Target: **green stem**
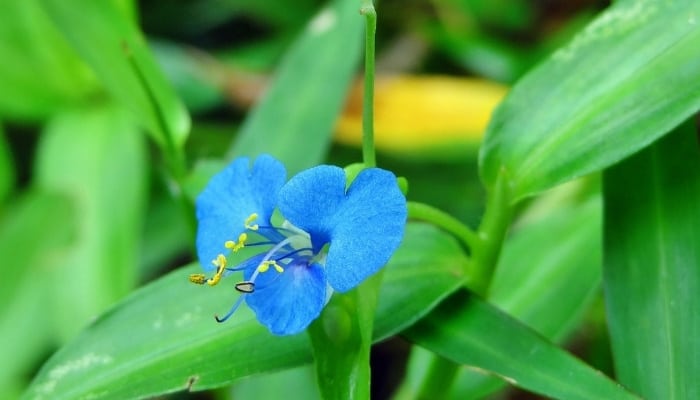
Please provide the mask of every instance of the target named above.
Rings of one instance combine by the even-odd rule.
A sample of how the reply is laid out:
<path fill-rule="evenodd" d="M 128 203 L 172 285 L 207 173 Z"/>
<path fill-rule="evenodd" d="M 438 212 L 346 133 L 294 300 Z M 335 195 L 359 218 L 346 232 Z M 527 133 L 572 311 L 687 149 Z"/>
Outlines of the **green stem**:
<path fill-rule="evenodd" d="M 457 374 L 459 365 L 449 360 L 438 355 L 433 355 L 427 373 L 424 378 L 418 391 L 417 400 L 438 400 L 448 398 L 449 390 L 453 384 Z"/>
<path fill-rule="evenodd" d="M 376 166 L 376 160 L 374 144 L 374 92 L 375 70 L 375 41 L 377 18 L 376 12 L 372 0 L 363 0 L 360 13 L 365 16 L 366 21 L 365 42 L 365 65 L 364 86 L 363 109 L 363 160 L 366 167 L 372 167 Z"/>
<path fill-rule="evenodd" d="M 468 289 L 484 298 L 488 298 L 488 291 L 512 214 L 512 208 L 510 201 L 509 183 L 506 173 L 502 171 L 489 195 L 483 220 L 476 234 L 457 220 L 439 210 L 423 204 L 409 202 L 409 214 L 411 218 L 426 220 L 453 234 L 461 240 L 471 250 L 471 258 L 465 271 L 466 278 L 465 285 Z M 459 365 L 436 354 L 432 358 L 429 368 L 420 387 L 417 398 L 421 400 L 446 398 L 457 374 Z"/>
<path fill-rule="evenodd" d="M 334 294 L 318 319 L 311 324 L 308 330 L 313 350 L 320 392 L 323 399 L 328 400 L 343 399 L 368 400 L 370 396 L 370 352 L 372 344 L 372 332 L 377 299 L 383 274 L 379 272 L 350 292 Z M 363 113 L 363 161 L 365 167 L 374 167 L 376 163 L 373 134 L 374 51 L 374 40 L 376 28 L 376 13 L 371 1 L 364 0 L 359 12 L 366 17 L 365 78 Z"/>
<path fill-rule="evenodd" d="M 471 249 L 480 244 L 480 240 L 475 232 L 455 218 L 448 214 L 436 208 L 429 205 L 417 202 L 413 202 L 409 201 L 407 205 L 409 218 L 429 222 L 450 233 L 462 242 L 462 244 L 471 250 Z"/>
<path fill-rule="evenodd" d="M 512 214 L 512 207 L 510 203 L 509 183 L 504 170 L 499 175 L 487 201 L 484 217 L 478 231 L 479 244 L 472 248 L 472 258 L 469 264 L 469 271 L 466 286 L 471 290 L 484 298 L 488 298 L 488 291 L 506 233 L 509 226 Z"/>

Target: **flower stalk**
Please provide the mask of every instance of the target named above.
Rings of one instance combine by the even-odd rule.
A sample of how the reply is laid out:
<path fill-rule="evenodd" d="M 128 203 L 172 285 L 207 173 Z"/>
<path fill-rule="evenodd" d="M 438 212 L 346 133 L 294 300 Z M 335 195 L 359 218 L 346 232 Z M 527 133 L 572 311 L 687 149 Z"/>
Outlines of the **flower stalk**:
<path fill-rule="evenodd" d="M 472 249 L 472 257 L 467 267 L 468 271 L 466 285 L 469 289 L 484 298 L 488 298 L 488 292 L 506 233 L 510 223 L 513 210 L 510 201 L 509 182 L 505 171 L 501 171 L 495 184 L 488 196 L 485 213 L 478 231 L 478 242 Z"/>
<path fill-rule="evenodd" d="M 376 161 L 374 139 L 374 92 L 375 70 L 375 42 L 377 18 L 376 12 L 372 0 L 363 0 L 360 12 L 366 19 L 365 44 L 365 67 L 364 82 L 363 105 L 363 160 L 366 167 L 372 167 L 376 166 Z"/>

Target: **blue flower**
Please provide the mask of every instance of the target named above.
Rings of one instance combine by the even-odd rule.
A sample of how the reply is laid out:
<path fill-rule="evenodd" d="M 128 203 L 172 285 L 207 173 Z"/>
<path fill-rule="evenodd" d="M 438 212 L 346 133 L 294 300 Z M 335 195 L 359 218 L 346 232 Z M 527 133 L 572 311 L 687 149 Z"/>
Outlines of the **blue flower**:
<path fill-rule="evenodd" d="M 251 168 L 248 158 L 238 158 L 212 179 L 196 201 L 198 225 L 197 240 L 198 257 L 205 271 L 214 274 L 209 279 L 203 274 L 192 274 L 190 281 L 200 284 L 216 285 L 224 276 L 241 271 L 244 279 L 234 285 L 241 295 L 220 322 L 230 317 L 244 300 L 260 320 L 273 334 L 284 335 L 301 332 L 318 317 L 333 291 L 347 292 L 376 272 L 387 262 L 402 240 L 407 214 L 406 201 L 392 173 L 378 168 L 362 170 L 347 188 L 345 170 L 334 166 L 322 165 L 303 171 L 286 182 L 286 170 L 280 162 L 267 154 L 257 157 Z M 235 258 L 240 261 L 238 265 L 230 266 Z"/>

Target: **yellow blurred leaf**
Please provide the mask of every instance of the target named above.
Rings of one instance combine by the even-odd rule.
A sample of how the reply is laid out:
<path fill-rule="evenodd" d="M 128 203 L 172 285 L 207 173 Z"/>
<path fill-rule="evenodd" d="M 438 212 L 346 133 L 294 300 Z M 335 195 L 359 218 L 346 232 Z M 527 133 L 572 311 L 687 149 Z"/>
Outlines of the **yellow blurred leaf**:
<path fill-rule="evenodd" d="M 444 149 L 462 149 L 475 146 L 480 142 L 493 110 L 505 95 L 508 88 L 494 82 L 479 79 L 442 76 L 402 76 L 378 77 L 375 86 L 375 142 L 377 149 L 391 152 L 420 154 L 421 151 Z M 336 141 L 343 144 L 355 146 L 361 145 L 362 129 L 362 82 L 358 82 L 353 88 L 345 109 L 336 126 Z"/>

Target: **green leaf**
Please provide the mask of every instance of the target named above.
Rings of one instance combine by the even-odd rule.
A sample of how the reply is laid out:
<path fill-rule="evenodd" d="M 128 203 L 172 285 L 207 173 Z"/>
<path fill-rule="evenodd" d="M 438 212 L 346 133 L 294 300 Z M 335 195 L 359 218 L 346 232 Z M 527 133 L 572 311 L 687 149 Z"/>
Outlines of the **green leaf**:
<path fill-rule="evenodd" d="M 198 390 L 222 386 L 249 375 L 294 367 L 311 361 L 310 343 L 306 334 L 279 337 L 273 336 L 257 322 L 247 307 L 242 307 L 226 324 L 216 324 L 213 313 L 226 311 L 235 300 L 234 292 L 227 284 L 212 288 L 192 285 L 187 280 L 188 274 L 201 271 L 195 264 L 176 271 L 135 292 L 119 305 L 102 316 L 45 364 L 26 394 L 26 398 L 49 397 L 53 399 L 74 398 L 93 394 L 113 398 L 143 397 L 185 389 Z M 450 236 L 428 225 L 409 223 L 404 241 L 395 258 L 403 261 L 396 264 L 391 260 L 384 273 L 384 284 L 381 288 L 374 338 L 384 338 L 397 332 L 410 322 L 403 319 L 417 319 L 429 312 L 430 308 L 460 284 L 462 279 L 455 264 L 465 263 L 462 252 Z M 435 253 L 438 249 L 453 255 L 443 254 L 432 263 L 406 263 L 411 254 Z M 412 315 L 398 313 L 406 306 L 404 294 L 411 294 Z M 434 247 L 435 243 L 451 242 L 451 246 Z M 432 290 L 423 291 L 428 284 Z"/>
<path fill-rule="evenodd" d="M 59 265 L 67 249 L 75 238 L 77 232 L 75 220 L 76 210 L 75 204 L 64 195 L 37 190 L 32 190 L 17 198 L 0 217 L 0 252 L 3 256 L 0 273 L 5 279 L 0 280 L 0 338 L 13 345 L 3 348 L 3 357 L 13 362 L 0 363 L 0 385 L 3 389 L 3 396 L 13 398 L 12 392 L 26 385 L 25 381 L 35 367 L 34 362 L 44 356 L 55 340 L 50 318 L 46 318 L 47 304 L 51 304 L 51 271 Z"/>
<path fill-rule="evenodd" d="M 69 103 L 76 103 L 92 91 L 96 83 L 91 73 L 73 51 L 41 7 L 39 0 L 24 0 L 22 1 L 0 1 L 0 13 L 2 20 L 0 27 L 0 59 L 6 60 L 0 64 L 0 85 L 2 92 L 0 99 L 0 114 L 15 119 L 30 120 L 46 118 Z"/>
<path fill-rule="evenodd" d="M 532 209 L 539 208 L 547 213 L 542 216 L 535 216 L 517 225 L 512 235 L 506 242 L 491 286 L 489 301 L 496 306 L 529 326 L 546 338 L 556 343 L 562 343 L 579 324 L 592 301 L 599 292 L 602 270 L 602 206 L 600 196 L 595 195 L 582 202 L 552 204 L 552 200 L 562 202 L 561 195 L 566 196 L 579 189 L 581 182 L 575 182 L 556 191 L 535 203 Z M 463 390 L 454 390 L 456 398 L 473 398 L 502 387 L 505 382 L 495 377 L 485 378 L 484 374 L 463 368 L 458 379 Z"/>
<path fill-rule="evenodd" d="M 363 21 L 358 13 L 359 2 L 336 0 L 315 16 L 287 54 L 277 72 L 275 79 L 260 102 L 247 118 L 229 155 L 234 158 L 241 155 L 256 156 L 261 153 L 268 153 L 284 161 L 290 174 L 312 166 L 325 155 L 336 119 L 344 103 L 346 93 L 359 59 L 362 40 L 360 35 Z"/>
<path fill-rule="evenodd" d="M 151 194 L 150 204 L 143 225 L 143 237 L 140 246 L 140 281 L 144 282 L 152 279 L 175 259 L 184 255 L 190 256 L 189 250 L 193 244 L 193 240 L 186 216 L 183 212 L 182 206 L 169 194 Z"/>
<path fill-rule="evenodd" d="M 680 1 L 668 2 L 627 0 L 616 2 L 590 24 L 566 46 L 553 54 L 549 59 L 516 84 L 492 117 L 480 156 L 482 180 L 492 188 L 501 170 L 510 178 L 513 201 L 545 190 L 570 179 L 605 168 L 644 147 L 670 130 L 700 108 L 700 31 L 697 19 L 700 14 L 700 1 Z"/>
<path fill-rule="evenodd" d="M 567 205 L 553 212 L 516 230 L 504 247 L 490 290 L 489 301 L 510 314 L 524 322 L 549 339 L 560 341 L 574 329 L 599 288 L 602 266 L 601 244 L 602 238 L 602 209 L 600 196 L 593 196 L 584 202 Z"/>
<path fill-rule="evenodd" d="M 78 239 L 61 266 L 53 269 L 50 273 L 54 283 L 51 290 L 56 297 L 47 307 L 49 317 L 55 319 L 57 333 L 65 339 L 72 336 L 85 324 L 132 289 L 136 281 L 137 252 L 145 199 L 145 148 L 141 133 L 122 108 L 100 106 L 64 112 L 50 122 L 41 138 L 37 156 L 36 176 L 39 187 L 66 194 L 74 200 L 81 211 L 76 217 L 78 226 Z"/>
<path fill-rule="evenodd" d="M 309 365 L 304 366 L 264 375 L 246 378 L 236 383 L 232 390 L 232 395 L 234 399 L 272 399 L 279 398 L 281 393 L 280 388 L 293 388 L 294 398 L 309 400 L 321 400 L 313 367 Z"/>
<path fill-rule="evenodd" d="M 131 111 L 136 118 L 152 135 L 155 141 L 170 155 L 176 153 L 186 140 L 190 125 L 189 116 L 157 65 L 133 19 L 124 8 L 127 8 L 113 0 L 95 1 L 89 0 L 78 0 L 67 2 L 60 0 L 41 0 L 45 9 L 56 25 L 79 54 L 91 67 L 110 93 L 125 107 Z"/>
<path fill-rule="evenodd" d="M 401 331 L 412 325 L 451 293 L 463 286 L 464 280 L 463 274 L 467 259 L 457 241 L 452 237 L 427 224 L 409 223 L 401 247 L 392 257 L 383 278 L 380 294 L 380 299 L 376 311 L 378 316 L 374 321 L 375 340 L 384 340 L 397 331 Z"/>
<path fill-rule="evenodd" d="M 549 397 L 571 399 L 636 399 L 636 397 L 605 376 L 545 339 L 529 328 L 475 296 L 462 292 L 458 292 L 442 303 L 426 317 L 403 333 L 412 341 L 450 360 L 495 373 L 512 384 Z"/>
<path fill-rule="evenodd" d="M 34 190 L 22 195 L 2 215 L 0 222 L 0 254 L 3 254 L 3 262 L 0 266 L 4 276 L 13 278 L 0 280 L 0 306 L 10 303 L 18 290 L 16 282 L 23 280 L 25 276 L 34 275 L 34 271 L 39 267 L 60 257 L 61 251 L 74 237 L 77 232 L 75 220 L 76 212 L 74 203 L 65 195 L 38 190 Z"/>
<path fill-rule="evenodd" d="M 230 287 L 219 286 L 214 289 L 193 285 L 187 280 L 188 274 L 201 271 L 196 264 L 174 272 L 133 293 L 114 309 L 106 313 L 59 352 L 45 365 L 26 394 L 26 398 L 42 398 L 70 399 L 84 397 L 93 394 L 108 398 L 129 398 L 146 397 L 192 387 L 198 390 L 221 386 L 241 377 L 261 372 L 284 369 L 311 361 L 306 334 L 276 338 L 258 324 L 249 310 L 243 306 L 226 324 L 216 324 L 213 313 L 225 311 L 235 300 Z"/>
<path fill-rule="evenodd" d="M 205 112 L 223 103 L 224 92 L 216 84 L 223 86 L 221 73 L 211 66 L 208 58 L 204 62 L 201 54 L 192 50 L 192 48 L 165 41 L 156 41 L 150 40 L 149 43 L 159 64 L 188 109 L 195 114 Z"/>
<path fill-rule="evenodd" d="M 700 398 L 700 340 L 700 248 L 700 154 L 694 121 L 688 121 L 670 135 L 629 159 L 612 168 L 605 175 L 605 247 L 604 274 L 609 323 L 616 372 L 621 382 L 649 399 L 687 399 Z"/>
<path fill-rule="evenodd" d="M 558 188 L 537 199 L 521 214 L 505 244 L 489 292 L 489 301 L 501 309 L 529 326 L 545 337 L 559 343 L 575 329 L 594 297 L 598 292 L 602 268 L 602 207 L 597 187 L 588 179 L 576 181 Z M 460 368 L 454 387 L 449 393 L 443 390 L 444 395 L 454 399 L 485 397 L 503 387 L 506 383 L 482 370 L 478 372 L 468 368 Z M 419 348 L 412 351 L 408 369 L 409 378 L 405 379 L 401 390 L 402 398 L 415 398 L 426 375 L 426 369 L 432 360 Z M 556 238 L 556 245 L 552 247 L 552 238 Z"/>

